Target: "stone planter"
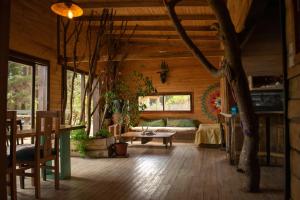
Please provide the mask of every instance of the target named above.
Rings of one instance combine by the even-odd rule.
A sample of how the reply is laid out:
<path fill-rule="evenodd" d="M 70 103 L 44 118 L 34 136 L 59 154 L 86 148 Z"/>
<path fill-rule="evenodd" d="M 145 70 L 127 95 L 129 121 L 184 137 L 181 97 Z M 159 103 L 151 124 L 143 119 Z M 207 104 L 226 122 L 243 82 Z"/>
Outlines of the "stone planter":
<path fill-rule="evenodd" d="M 95 158 L 111 157 L 112 152 L 111 145 L 113 145 L 115 143 L 115 139 L 114 137 L 110 137 L 108 138 L 93 138 L 88 141 L 86 147 L 86 157 Z M 71 156 L 77 157 L 81 155 L 76 150 L 76 144 L 73 140 L 71 143 Z"/>

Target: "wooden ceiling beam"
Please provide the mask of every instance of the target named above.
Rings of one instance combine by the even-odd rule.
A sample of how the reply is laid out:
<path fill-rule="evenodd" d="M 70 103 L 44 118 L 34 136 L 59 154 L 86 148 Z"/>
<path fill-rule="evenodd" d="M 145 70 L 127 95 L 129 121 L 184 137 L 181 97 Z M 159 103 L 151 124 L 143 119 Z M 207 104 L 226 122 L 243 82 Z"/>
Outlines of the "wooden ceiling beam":
<path fill-rule="evenodd" d="M 178 50 L 176 51 L 160 51 L 162 52 L 154 51 L 148 51 L 144 52 L 142 51 L 137 52 L 137 51 L 130 53 L 130 51 L 128 55 L 125 59 L 125 61 L 142 60 L 148 60 L 167 59 L 186 58 L 190 58 L 194 57 L 190 50 Z M 210 57 L 220 57 L 224 55 L 224 51 L 222 50 L 204 50 L 203 52 L 205 56 Z M 107 60 L 107 56 L 101 56 L 101 58 L 99 62 L 106 62 Z M 119 61 L 121 60 L 123 55 L 117 55 L 114 60 L 115 61 Z M 89 59 L 85 59 L 81 58 L 80 64 L 81 63 L 87 63 Z M 73 63 L 72 59 L 68 57 L 68 63 Z"/>
<path fill-rule="evenodd" d="M 185 58 L 189 58 L 194 57 L 190 50 L 186 50 L 186 51 L 162 52 L 153 52 L 143 53 L 129 54 L 125 60 L 127 61 L 136 60 L 147 60 L 166 59 Z M 223 56 L 224 52 L 221 50 L 217 51 L 205 51 L 204 54 L 205 55 L 208 57 L 219 57 Z M 115 61 L 119 61 L 122 59 L 121 55 L 118 55 L 115 59 Z M 100 60 L 107 61 L 107 58 L 104 57 Z"/>
<path fill-rule="evenodd" d="M 82 8 L 94 9 L 97 8 L 109 8 L 136 7 L 164 7 L 163 1 L 161 0 L 144 0 L 140 1 L 132 0 L 112 0 L 106 1 L 108 0 L 89 1 L 85 0 L 78 3 Z M 176 6 L 208 6 L 208 4 L 206 0 L 186 0 L 181 2 Z"/>
<path fill-rule="evenodd" d="M 140 34 L 135 34 L 130 37 L 133 39 L 151 39 L 168 40 L 181 40 L 181 38 L 177 35 L 158 35 Z M 190 38 L 194 40 L 213 41 L 218 41 L 218 38 L 215 36 L 205 36 L 195 35 L 191 35 Z M 125 39 L 131 36 L 125 34 L 123 38 Z"/>
<path fill-rule="evenodd" d="M 159 40 L 159 42 L 157 41 L 149 41 L 141 40 L 143 41 L 130 40 L 129 44 L 131 48 L 132 46 L 137 47 L 144 46 L 150 48 L 160 47 L 163 48 L 167 47 L 182 48 L 186 48 L 186 45 L 181 41 L 177 40 L 169 41 Z M 208 40 L 210 41 L 195 41 L 195 44 L 201 48 L 214 49 L 219 49 L 220 47 L 221 46 L 219 41 L 212 41 Z"/>
<path fill-rule="evenodd" d="M 138 25 L 136 26 L 128 26 L 127 25 L 126 30 L 131 31 L 135 29 L 137 31 L 176 31 L 176 29 L 172 26 L 142 26 Z M 215 31 L 209 27 L 211 26 L 185 26 L 185 30 L 188 31 Z M 114 30 L 121 30 L 122 27 L 122 29 L 125 27 L 120 26 L 116 26 L 115 25 Z M 97 27 L 99 26 L 94 26 L 95 29 L 99 28 Z"/>
<path fill-rule="evenodd" d="M 167 15 L 132 15 L 128 16 L 122 15 L 124 16 L 119 15 L 115 15 L 113 19 L 115 21 L 157 21 L 170 20 L 169 16 Z M 216 20 L 215 16 L 214 15 L 200 14 L 202 15 L 196 14 L 192 14 L 188 15 L 178 15 L 179 19 L 184 20 Z M 86 21 L 89 20 L 95 21 L 99 20 L 100 16 L 88 16 L 86 15 L 79 18 L 75 19 L 76 21 L 78 19 Z"/>

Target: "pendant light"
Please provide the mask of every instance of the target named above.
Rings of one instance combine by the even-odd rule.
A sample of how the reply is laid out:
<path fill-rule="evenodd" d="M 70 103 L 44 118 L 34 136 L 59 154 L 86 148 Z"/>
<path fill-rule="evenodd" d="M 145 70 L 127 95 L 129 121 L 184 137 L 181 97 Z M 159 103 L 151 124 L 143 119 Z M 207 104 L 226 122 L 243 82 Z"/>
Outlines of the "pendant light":
<path fill-rule="evenodd" d="M 63 1 L 59 1 L 53 4 L 52 3 L 51 10 L 58 15 L 65 17 L 67 17 L 70 19 L 72 19 L 74 17 L 78 17 L 82 15 L 83 13 L 83 9 L 78 5 L 71 0 L 65 0 Z"/>

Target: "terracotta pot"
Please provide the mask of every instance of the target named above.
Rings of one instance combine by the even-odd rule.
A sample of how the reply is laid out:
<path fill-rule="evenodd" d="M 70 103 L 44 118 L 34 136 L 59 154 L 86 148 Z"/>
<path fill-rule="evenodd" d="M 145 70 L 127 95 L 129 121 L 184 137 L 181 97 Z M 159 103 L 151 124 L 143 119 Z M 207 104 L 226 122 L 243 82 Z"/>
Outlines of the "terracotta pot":
<path fill-rule="evenodd" d="M 115 151 L 118 156 L 126 156 L 127 154 L 127 148 L 128 144 L 126 143 L 116 143 L 115 146 Z"/>

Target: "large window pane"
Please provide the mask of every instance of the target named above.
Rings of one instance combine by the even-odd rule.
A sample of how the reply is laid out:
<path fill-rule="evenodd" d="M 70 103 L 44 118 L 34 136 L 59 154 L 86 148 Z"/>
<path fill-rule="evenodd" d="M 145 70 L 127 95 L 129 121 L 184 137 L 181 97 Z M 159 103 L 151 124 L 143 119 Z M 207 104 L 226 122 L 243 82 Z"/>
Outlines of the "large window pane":
<path fill-rule="evenodd" d="M 32 118 L 32 86 L 33 70 L 32 66 L 10 61 L 8 71 L 8 85 L 7 104 L 8 110 L 16 110 L 18 119 L 22 120 L 24 124 L 23 125 L 24 129 L 31 128 Z"/>
<path fill-rule="evenodd" d="M 191 100 L 190 95 L 165 95 L 164 98 L 164 107 L 165 111 L 191 111 Z"/>
<path fill-rule="evenodd" d="M 82 82 L 81 74 L 77 73 L 76 73 L 74 81 L 73 100 L 73 104 L 72 123 L 77 124 L 79 121 L 81 110 L 81 86 L 81 80 Z M 70 120 L 70 99 L 72 87 L 71 87 L 72 85 L 73 71 L 68 70 L 67 73 L 67 100 L 66 119 L 69 120 Z"/>
<path fill-rule="evenodd" d="M 163 111 L 163 96 L 147 96 L 143 97 L 139 97 L 139 104 L 142 105 L 146 105 L 145 111 Z"/>
<path fill-rule="evenodd" d="M 180 111 L 178 112 L 192 111 L 192 95 L 190 94 L 164 94 L 166 95 L 160 94 L 162 95 L 155 95 L 151 96 L 139 97 L 139 104 L 142 105 L 146 105 L 146 109 L 143 111 Z"/>

